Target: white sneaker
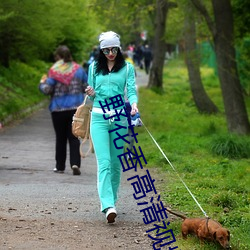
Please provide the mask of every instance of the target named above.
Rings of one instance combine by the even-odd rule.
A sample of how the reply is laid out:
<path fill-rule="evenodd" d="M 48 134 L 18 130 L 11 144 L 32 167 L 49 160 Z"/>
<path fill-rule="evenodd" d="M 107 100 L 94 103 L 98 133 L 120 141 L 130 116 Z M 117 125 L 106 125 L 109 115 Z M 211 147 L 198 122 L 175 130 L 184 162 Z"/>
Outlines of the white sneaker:
<path fill-rule="evenodd" d="M 109 223 L 114 223 L 115 221 L 116 215 L 117 217 L 117 213 L 116 209 L 111 207 L 112 208 L 108 208 L 106 212 L 106 216 L 108 224 Z"/>
<path fill-rule="evenodd" d="M 52 170 L 56 173 L 63 173 L 65 172 L 61 170 L 57 170 L 57 168 L 55 168 Z"/>

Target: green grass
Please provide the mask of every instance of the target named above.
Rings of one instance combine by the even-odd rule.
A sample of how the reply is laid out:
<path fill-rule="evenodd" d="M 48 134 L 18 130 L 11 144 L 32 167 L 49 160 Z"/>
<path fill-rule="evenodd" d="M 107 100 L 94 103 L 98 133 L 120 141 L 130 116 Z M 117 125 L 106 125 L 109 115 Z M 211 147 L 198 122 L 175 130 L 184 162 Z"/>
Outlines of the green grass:
<path fill-rule="evenodd" d="M 144 127 L 137 128 L 138 134 L 138 143 L 141 147 L 148 163 L 146 166 L 149 170 L 156 167 L 163 181 L 156 182 L 157 190 L 165 204 L 171 206 L 173 210 L 181 211 L 191 217 L 202 217 L 203 214 L 179 178 L 184 181 L 202 207 L 211 218 L 218 221 L 231 231 L 231 245 L 233 250 L 243 250 L 250 249 L 250 218 L 249 207 L 250 199 L 249 195 L 250 181 L 250 138 L 246 136 L 229 135 L 227 128 L 219 81 L 210 68 L 201 68 L 203 83 L 208 94 L 221 112 L 216 115 L 203 115 L 198 112 L 194 104 L 189 86 L 187 72 L 183 62 L 179 60 L 169 61 L 164 71 L 164 89 L 163 93 L 144 88 L 139 89 L 140 104 L 139 108 L 142 120 L 172 164 L 175 170 L 174 171 L 148 134 Z M 221 249 L 216 245 L 210 242 L 201 247 L 197 238 L 191 236 L 189 240 L 185 241 L 181 239 L 180 228 L 181 221 L 179 219 L 171 223 L 177 238 L 177 244 L 180 249 Z M 249 113 L 250 101 L 246 100 Z"/>
<path fill-rule="evenodd" d="M 20 117 L 21 111 L 33 107 L 40 102 L 46 98 L 41 94 L 38 89 L 38 85 L 41 78 L 42 74 L 46 73 L 48 69 L 48 65 L 42 62 L 35 61 L 29 65 L 19 62 L 12 62 L 9 69 L 3 68 L 5 67 L 0 67 L 0 122 L 2 123 L 11 115 L 16 118 Z"/>

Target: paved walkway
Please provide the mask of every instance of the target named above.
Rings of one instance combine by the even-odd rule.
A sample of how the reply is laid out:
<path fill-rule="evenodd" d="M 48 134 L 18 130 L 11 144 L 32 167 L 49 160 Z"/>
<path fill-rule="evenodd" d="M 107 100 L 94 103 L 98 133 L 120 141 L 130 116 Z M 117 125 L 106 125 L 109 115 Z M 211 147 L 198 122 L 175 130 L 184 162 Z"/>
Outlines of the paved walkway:
<path fill-rule="evenodd" d="M 64 174 L 57 174 L 52 171 L 55 165 L 54 156 L 54 133 L 49 112 L 47 107 L 39 110 L 31 116 L 8 128 L 4 128 L 0 130 L 0 223 L 2 218 L 15 218 L 20 217 L 24 219 L 40 220 L 47 219 L 59 221 L 66 220 L 78 222 L 82 221 L 87 222 L 89 221 L 97 223 L 99 229 L 105 230 L 106 225 L 104 215 L 100 213 L 99 200 L 96 185 L 96 164 L 95 155 L 93 154 L 82 160 L 82 176 L 73 176 L 68 162 L 66 170 Z M 147 240 L 143 234 L 145 232 L 143 220 L 133 197 L 133 190 L 127 179 L 129 175 L 124 173 L 120 193 L 120 199 L 117 206 L 118 212 L 117 224 L 123 225 L 125 227 L 135 226 L 133 235 L 137 235 L 141 242 L 140 249 L 151 249 Z M 22 248 L 18 240 L 16 243 L 7 241 L 0 236 L 0 249 L 26 249 L 27 244 Z M 139 71 L 137 77 L 139 86 L 144 86 L 147 82 L 147 76 Z M 119 249 L 138 249 L 138 242 L 131 242 L 130 246 Z M 39 240 L 35 249 L 47 249 L 45 248 L 39 248 Z M 120 243 L 111 248 L 106 249 L 117 249 Z M 90 248 L 88 247 L 80 249 L 99 249 L 94 247 Z M 8 244 L 12 244 L 12 248 L 7 248 Z M 72 249 L 70 248 L 57 248 L 60 249 Z M 130 232 L 128 237 L 132 237 Z"/>
<path fill-rule="evenodd" d="M 144 70 L 141 70 L 137 68 L 136 71 L 137 76 L 136 77 L 136 82 L 138 86 L 139 87 L 143 87 L 147 86 L 148 82 L 149 76 L 145 74 Z"/>

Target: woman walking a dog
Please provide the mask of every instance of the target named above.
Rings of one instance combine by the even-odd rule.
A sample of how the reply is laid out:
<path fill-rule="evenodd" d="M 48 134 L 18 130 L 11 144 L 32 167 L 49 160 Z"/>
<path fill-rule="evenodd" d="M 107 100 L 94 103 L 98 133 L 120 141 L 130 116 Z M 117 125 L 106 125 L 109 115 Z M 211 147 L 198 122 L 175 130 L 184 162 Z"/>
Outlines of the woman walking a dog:
<path fill-rule="evenodd" d="M 97 185 L 101 206 L 101 211 L 106 214 L 107 222 L 109 223 L 113 223 L 117 215 L 115 204 L 116 204 L 118 197 L 118 190 L 120 185 L 121 173 L 121 164 L 117 156 L 123 154 L 123 148 L 124 144 L 123 140 L 119 140 L 119 149 L 115 146 L 113 141 L 117 136 L 115 132 L 109 133 L 109 131 L 117 128 L 116 123 L 124 127 L 119 130 L 119 134 L 123 135 L 127 134 L 127 125 L 128 127 L 127 117 L 123 116 L 120 116 L 120 121 L 113 121 L 110 119 L 104 119 L 103 115 L 109 116 L 103 112 L 100 103 L 105 106 L 105 102 L 117 95 L 121 95 L 124 102 L 124 90 L 126 89 L 127 96 L 132 108 L 131 109 L 131 115 L 138 113 L 137 102 L 137 95 L 135 86 L 135 71 L 133 65 L 125 62 L 124 58 L 121 52 L 120 36 L 114 32 L 109 31 L 100 34 L 99 38 L 100 46 L 100 52 L 97 60 L 89 66 L 88 81 L 89 86 L 86 88 L 86 92 L 93 101 L 93 107 L 91 117 L 90 133 L 92 138 L 97 161 L 98 172 L 97 175 Z"/>

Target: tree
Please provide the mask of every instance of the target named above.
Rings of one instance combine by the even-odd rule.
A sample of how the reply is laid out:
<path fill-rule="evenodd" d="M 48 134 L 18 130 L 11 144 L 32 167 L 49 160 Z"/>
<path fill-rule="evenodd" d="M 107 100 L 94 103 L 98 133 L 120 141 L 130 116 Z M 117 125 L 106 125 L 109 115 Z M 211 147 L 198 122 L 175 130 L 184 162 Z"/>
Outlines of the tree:
<path fill-rule="evenodd" d="M 116 32 L 121 35 L 121 39 L 123 50 L 126 45 L 132 42 L 139 43 L 141 42 L 140 33 L 147 27 L 148 34 L 151 35 L 152 25 L 153 27 L 152 20 L 154 16 L 154 4 L 155 0 L 142 0 L 138 1 L 130 0 L 124 0 L 120 1 L 114 0 L 110 0 L 107 5 L 107 0 L 93 0 L 92 5 L 96 14 L 98 22 L 102 25 L 103 29 L 100 31 L 111 30 Z"/>
<path fill-rule="evenodd" d="M 163 75 L 163 70 L 165 58 L 166 48 L 166 43 L 164 37 L 166 29 L 166 23 L 168 10 L 173 7 L 174 7 L 178 6 L 174 3 L 170 2 L 167 0 L 157 0 L 156 3 L 155 27 L 155 31 L 153 45 L 154 53 L 152 65 L 150 72 L 148 87 L 156 87 L 162 89 L 163 87 L 163 83 L 162 79 Z"/>
<path fill-rule="evenodd" d="M 230 0 L 212 0 L 212 4 L 214 16 L 214 22 L 203 3 L 199 0 L 191 0 L 193 4 L 204 17 L 212 35 L 218 68 L 218 73 L 221 86 L 224 105 L 228 129 L 231 132 L 239 134 L 250 134 L 250 125 L 244 100 L 244 97 L 238 74 L 234 44 L 233 19 L 232 9 L 231 7 Z"/>
<path fill-rule="evenodd" d="M 65 43 L 71 50 L 74 58 L 82 60 L 83 50 L 87 48 L 91 48 L 94 35 L 94 29 L 88 28 L 95 26 L 95 19 L 91 17 L 92 11 L 85 11 L 89 1 L 85 0 L 81 0 L 72 2 L 62 0 L 52 1 L 36 0 L 34 9 L 34 0 L 21 1 L 11 0 L 1 0 L 0 3 L 0 64 L 8 67 L 11 59 L 27 62 L 37 59 L 48 60 L 55 48 L 60 44 Z"/>
<path fill-rule="evenodd" d="M 209 114 L 218 112 L 218 108 L 216 106 L 211 100 L 207 94 L 202 83 L 200 72 L 200 59 L 199 55 L 197 51 L 196 36 L 196 30 L 195 19 L 192 4 L 191 6 L 189 2 L 185 7 L 185 22 L 184 33 L 185 47 L 184 47 L 186 58 L 186 62 L 188 71 L 189 79 L 191 90 L 196 106 L 200 113 L 207 113 Z"/>
<path fill-rule="evenodd" d="M 52 45 L 57 33 L 55 29 L 55 35 L 50 35 L 46 24 L 48 19 L 44 19 L 44 14 L 47 6 L 48 11 L 46 11 L 46 14 L 50 15 L 50 10 L 48 6 L 40 1 L 36 1 L 36 7 L 34 10 L 34 2 L 30 0 L 24 2 L 20 1 L 8 0 L 2 0 L 0 3 L 0 8 L 4 14 L 12 13 L 5 19 L 0 21 L 0 50 L 4 57 L 1 56 L 1 64 L 8 68 L 11 59 L 16 59 L 26 61 L 33 57 L 37 58 L 37 51 L 44 51 L 45 47 L 45 43 L 48 47 Z"/>

